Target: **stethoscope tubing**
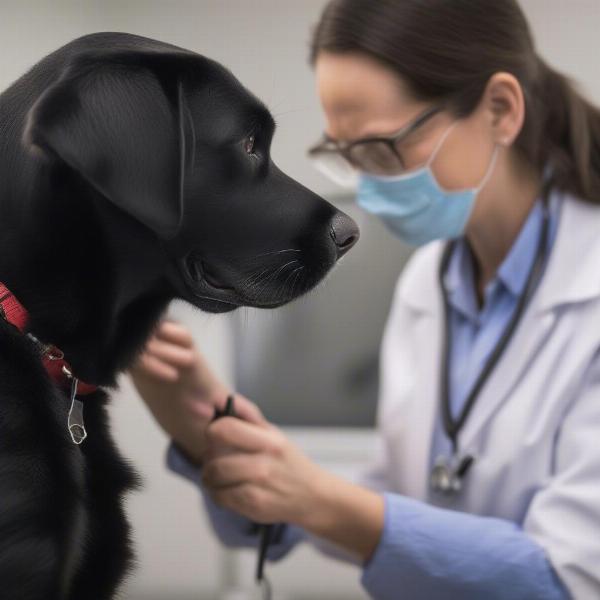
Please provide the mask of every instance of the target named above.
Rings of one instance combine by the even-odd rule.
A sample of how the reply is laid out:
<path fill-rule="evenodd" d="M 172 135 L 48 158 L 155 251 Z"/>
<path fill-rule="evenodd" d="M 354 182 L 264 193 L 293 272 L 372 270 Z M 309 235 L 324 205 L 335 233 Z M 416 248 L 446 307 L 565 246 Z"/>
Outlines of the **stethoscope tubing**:
<path fill-rule="evenodd" d="M 448 243 L 445 248 L 440 265 L 438 277 L 442 296 L 444 312 L 443 323 L 443 339 L 441 369 L 440 404 L 444 430 L 452 445 L 453 454 L 457 455 L 459 451 L 459 445 L 458 436 L 473 409 L 482 389 L 504 354 L 527 309 L 533 296 L 538 288 L 544 273 L 549 253 L 548 247 L 550 223 L 550 215 L 548 198 L 549 186 L 547 182 L 542 197 L 543 220 L 541 232 L 536 250 L 535 260 L 529 271 L 525 288 L 520 297 L 511 319 L 486 362 L 467 398 L 463 407 L 456 419 L 452 415 L 450 403 L 450 351 L 452 343 L 450 321 L 450 310 L 447 292 L 444 283 L 444 278 L 451 256 L 456 244 L 455 240 Z"/>

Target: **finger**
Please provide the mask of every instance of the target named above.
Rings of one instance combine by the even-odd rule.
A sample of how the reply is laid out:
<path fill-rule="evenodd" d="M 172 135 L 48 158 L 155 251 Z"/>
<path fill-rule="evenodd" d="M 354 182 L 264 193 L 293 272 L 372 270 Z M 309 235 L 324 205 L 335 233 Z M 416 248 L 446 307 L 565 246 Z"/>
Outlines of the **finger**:
<path fill-rule="evenodd" d="M 245 483 L 253 483 L 257 485 L 263 485 L 268 481 L 269 475 L 269 468 L 265 456 L 260 454 L 236 453 L 212 459 L 213 460 L 205 460 L 202 470 L 202 482 L 206 487 L 214 490 L 234 485 Z"/>
<path fill-rule="evenodd" d="M 188 348 L 192 348 L 194 345 L 194 341 L 189 331 L 182 325 L 174 321 L 166 320 L 162 320 L 155 332 L 156 337 L 162 340 L 166 341 Z"/>
<path fill-rule="evenodd" d="M 145 353 L 151 355 L 155 358 L 174 367 L 185 368 L 192 366 L 195 360 L 195 355 L 192 349 L 179 346 L 168 342 L 162 341 L 156 338 L 152 338 L 148 343 L 146 347 Z"/>
<path fill-rule="evenodd" d="M 213 420 L 214 414 L 214 405 L 207 402 L 202 401 L 193 403 L 190 409 L 193 414 L 208 423 Z"/>
<path fill-rule="evenodd" d="M 144 374 L 166 382 L 174 382 L 178 380 L 179 376 L 179 371 L 175 368 L 151 355 L 147 354 L 143 354 L 138 361 L 135 368 L 136 370 L 140 370 Z"/>
<path fill-rule="evenodd" d="M 280 432 L 271 427 L 267 428 L 232 417 L 224 417 L 208 425 L 206 433 L 208 445 L 217 451 L 224 447 L 231 449 L 235 449 L 246 452 L 268 452 L 274 454 L 279 453 L 283 445 L 284 439 Z"/>

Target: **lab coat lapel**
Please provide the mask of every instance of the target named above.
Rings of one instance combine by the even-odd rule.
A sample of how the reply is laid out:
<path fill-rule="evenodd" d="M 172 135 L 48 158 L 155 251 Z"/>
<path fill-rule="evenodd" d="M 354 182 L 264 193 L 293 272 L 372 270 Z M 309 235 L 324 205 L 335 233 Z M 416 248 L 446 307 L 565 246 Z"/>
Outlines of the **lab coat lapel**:
<path fill-rule="evenodd" d="M 472 412 L 465 424 L 463 431 L 459 433 L 459 446 L 462 452 L 476 452 L 474 442 L 477 435 L 494 414 L 507 399 L 531 364 L 551 333 L 557 317 L 556 312 L 539 313 L 532 305 L 523 316 L 522 320 L 506 350 L 504 356 L 496 366 L 483 388 Z"/>
<path fill-rule="evenodd" d="M 438 282 L 438 271 L 445 243 L 435 242 L 419 251 L 418 257 L 410 262 L 403 276 L 398 299 L 407 313 L 399 326 L 404 328 L 397 342 L 411 353 L 410 370 L 403 370 L 395 374 L 402 382 L 401 388 L 406 389 L 406 396 L 401 399 L 382 426 L 387 429 L 392 472 L 389 477 L 398 492 L 419 499 L 426 499 L 433 428 L 439 404 L 439 378 L 443 324 L 441 317 L 443 310 L 442 294 Z M 403 369 L 401 362 L 397 368 Z"/>
<path fill-rule="evenodd" d="M 600 280 L 597 267 L 597 257 L 600 252 L 600 237 L 598 233 L 600 213 L 597 207 L 567 196 L 561 198 L 559 227 L 544 277 L 505 353 L 483 389 L 481 394 L 459 437 L 459 443 L 462 451 L 477 450 L 473 446 L 476 436 L 508 397 L 534 360 L 539 350 L 548 338 L 558 318 L 557 306 L 574 304 L 597 297 L 600 293 Z"/>
<path fill-rule="evenodd" d="M 415 397 L 410 404 L 407 420 L 409 424 L 407 431 L 404 464 L 403 491 L 411 497 L 425 499 L 427 494 L 430 465 L 431 442 L 435 420 L 439 409 L 440 385 L 440 366 L 442 342 L 442 325 L 439 319 L 430 314 L 422 314 L 414 323 L 414 339 L 417 370 L 414 374 L 418 383 L 415 389 Z M 441 297 L 438 310 L 442 312 Z"/>

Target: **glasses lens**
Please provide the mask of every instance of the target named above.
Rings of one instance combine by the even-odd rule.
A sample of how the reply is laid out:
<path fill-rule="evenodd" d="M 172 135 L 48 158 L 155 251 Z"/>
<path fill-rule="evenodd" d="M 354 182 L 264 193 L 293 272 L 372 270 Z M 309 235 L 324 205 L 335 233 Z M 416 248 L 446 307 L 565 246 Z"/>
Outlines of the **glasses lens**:
<path fill-rule="evenodd" d="M 322 152 L 316 153 L 311 156 L 312 161 L 315 167 L 322 173 L 337 184 L 346 188 L 353 188 L 357 185 L 358 174 L 352 165 L 341 155 L 334 150 L 329 152 Z"/>
<path fill-rule="evenodd" d="M 358 170 L 371 174 L 378 175 L 396 175 L 402 173 L 404 170 L 403 164 L 398 155 L 394 152 L 389 144 L 377 141 L 370 141 L 372 142 L 359 143 L 350 147 L 349 151 L 352 162 Z"/>

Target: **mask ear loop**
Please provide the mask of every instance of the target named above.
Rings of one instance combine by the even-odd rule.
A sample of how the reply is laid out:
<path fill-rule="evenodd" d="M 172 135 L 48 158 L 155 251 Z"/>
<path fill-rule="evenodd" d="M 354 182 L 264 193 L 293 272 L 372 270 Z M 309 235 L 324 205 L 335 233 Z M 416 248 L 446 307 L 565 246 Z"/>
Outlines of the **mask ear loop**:
<path fill-rule="evenodd" d="M 475 189 L 477 194 L 486 186 L 494 172 L 499 154 L 500 146 L 495 143 L 493 155 L 487 170 L 480 184 Z M 425 168 L 431 169 L 433 163 L 447 138 L 457 125 L 459 121 L 455 121 L 452 125 L 449 126 L 440 139 L 425 166 Z"/>
<path fill-rule="evenodd" d="M 479 193 L 486 186 L 494 172 L 498 157 L 499 156 L 500 146 L 496 143 L 494 150 L 491 161 L 489 165 L 485 175 L 480 184 L 476 189 L 476 192 Z"/>
<path fill-rule="evenodd" d="M 458 124 L 458 121 L 456 121 L 450 125 L 441 137 L 434 149 L 430 157 L 426 163 L 424 168 L 431 168 L 432 165 L 436 158 L 444 143 L 447 139 L 450 134 Z"/>

